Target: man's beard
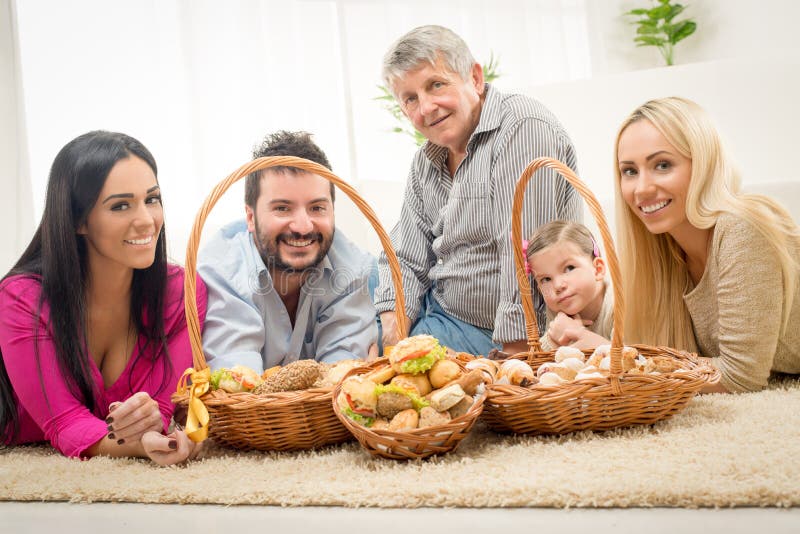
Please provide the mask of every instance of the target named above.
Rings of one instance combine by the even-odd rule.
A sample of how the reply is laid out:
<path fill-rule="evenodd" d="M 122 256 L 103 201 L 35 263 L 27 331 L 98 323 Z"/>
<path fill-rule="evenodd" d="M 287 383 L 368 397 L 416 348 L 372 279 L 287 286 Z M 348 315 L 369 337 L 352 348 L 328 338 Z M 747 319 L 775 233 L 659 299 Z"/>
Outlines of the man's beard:
<path fill-rule="evenodd" d="M 285 232 L 273 237 L 261 231 L 257 217 L 255 217 L 256 232 L 254 233 L 255 243 L 265 265 L 268 269 L 288 273 L 301 273 L 317 266 L 323 261 L 331 246 L 335 229 L 327 240 L 321 232 L 312 232 L 305 234 L 294 232 Z M 285 244 L 286 240 L 295 240 L 299 241 L 312 240 L 319 244 L 319 252 L 307 265 L 293 266 L 284 261 L 281 257 L 279 249 L 281 241 Z"/>

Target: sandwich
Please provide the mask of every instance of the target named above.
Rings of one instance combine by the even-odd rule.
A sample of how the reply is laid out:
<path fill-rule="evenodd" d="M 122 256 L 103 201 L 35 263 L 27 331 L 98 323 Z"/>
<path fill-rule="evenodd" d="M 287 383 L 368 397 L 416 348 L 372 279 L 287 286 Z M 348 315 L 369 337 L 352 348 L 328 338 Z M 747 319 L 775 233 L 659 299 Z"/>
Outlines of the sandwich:
<path fill-rule="evenodd" d="M 342 413 L 354 421 L 364 426 L 370 427 L 374 423 L 377 416 L 376 411 L 377 404 L 376 383 L 361 376 L 356 375 L 347 378 L 341 384 L 340 392 L 337 401 L 339 407 Z"/>
<path fill-rule="evenodd" d="M 211 374 L 210 383 L 213 390 L 220 389 L 230 393 L 249 392 L 259 385 L 262 381 L 259 375 L 253 370 L 245 366 L 236 365 L 231 368 L 222 368 L 215 371 Z"/>
<path fill-rule="evenodd" d="M 437 361 L 445 358 L 446 352 L 445 348 L 439 344 L 438 340 L 432 336 L 428 335 L 417 335 L 399 341 L 394 347 L 388 357 L 391 365 L 395 372 L 399 374 L 419 374 L 428 371 Z"/>

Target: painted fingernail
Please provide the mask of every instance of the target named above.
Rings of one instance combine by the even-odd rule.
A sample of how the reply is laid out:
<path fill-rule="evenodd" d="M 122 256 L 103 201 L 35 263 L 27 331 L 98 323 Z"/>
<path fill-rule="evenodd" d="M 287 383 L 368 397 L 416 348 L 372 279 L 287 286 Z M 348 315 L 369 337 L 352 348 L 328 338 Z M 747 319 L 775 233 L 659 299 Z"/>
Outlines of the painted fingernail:
<path fill-rule="evenodd" d="M 113 430 L 114 430 L 112 425 L 110 423 L 108 426 L 107 424 L 107 429 L 109 432 L 113 432 Z"/>
<path fill-rule="evenodd" d="M 105 419 L 105 421 L 108 425 L 109 424 L 113 423 L 113 417 L 110 416 Z"/>
<path fill-rule="evenodd" d="M 176 450 L 177 448 L 177 441 L 175 440 L 170 440 L 168 443 L 168 447 L 173 450 Z"/>
<path fill-rule="evenodd" d="M 111 440 L 115 439 L 115 435 L 113 432 L 108 434 L 108 439 L 112 439 Z"/>
<path fill-rule="evenodd" d="M 117 444 L 120 445 L 124 444 L 125 440 L 123 439 L 119 439 L 118 441 L 117 439 Z"/>

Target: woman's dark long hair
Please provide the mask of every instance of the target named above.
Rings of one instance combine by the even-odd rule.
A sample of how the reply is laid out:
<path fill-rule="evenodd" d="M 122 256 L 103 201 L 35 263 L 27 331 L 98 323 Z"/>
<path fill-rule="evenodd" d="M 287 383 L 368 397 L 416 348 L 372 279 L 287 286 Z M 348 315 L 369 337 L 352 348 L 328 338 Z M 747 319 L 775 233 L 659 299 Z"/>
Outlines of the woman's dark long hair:
<path fill-rule="evenodd" d="M 86 292 L 88 281 L 88 260 L 85 238 L 77 233 L 78 228 L 85 223 L 111 170 L 118 161 L 134 156 L 146 162 L 157 177 L 157 167 L 153 156 L 140 142 L 125 134 L 103 131 L 93 131 L 77 137 L 61 149 L 54 161 L 50 172 L 43 215 L 35 235 L 23 254 L 5 278 L 16 275 L 32 276 L 41 282 L 39 313 L 44 302 L 50 306 L 48 330 L 52 337 L 60 372 L 73 394 L 93 413 L 96 405 L 96 393 L 88 355 Z M 134 270 L 131 291 L 130 316 L 138 332 L 146 334 L 147 344 L 134 350 L 134 365 L 150 343 L 158 344 L 154 359 L 171 370 L 164 331 L 164 297 L 167 279 L 167 263 L 165 230 L 163 224 L 156 245 L 155 260 L 149 268 Z M 13 441 L 19 433 L 19 420 L 11 383 L 0 351 L 0 432 L 5 442 Z M 42 371 L 37 346 L 36 355 L 41 381 Z M 32 328 L 38 323 L 38 312 Z"/>

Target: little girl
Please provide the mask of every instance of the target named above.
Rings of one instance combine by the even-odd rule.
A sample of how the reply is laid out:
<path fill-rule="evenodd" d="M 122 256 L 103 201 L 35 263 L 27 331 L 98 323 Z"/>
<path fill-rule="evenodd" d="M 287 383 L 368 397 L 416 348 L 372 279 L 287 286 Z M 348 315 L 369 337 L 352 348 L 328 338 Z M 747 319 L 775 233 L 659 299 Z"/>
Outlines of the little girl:
<path fill-rule="evenodd" d="M 605 279 L 606 267 L 593 236 L 585 226 L 571 221 L 553 221 L 538 228 L 528 241 L 527 259 L 533 277 L 545 301 L 547 308 L 547 333 L 541 337 L 542 350 L 552 350 L 563 345 L 572 345 L 578 348 L 592 348 L 607 341 L 612 332 L 613 293 L 606 290 L 611 286 Z"/>

